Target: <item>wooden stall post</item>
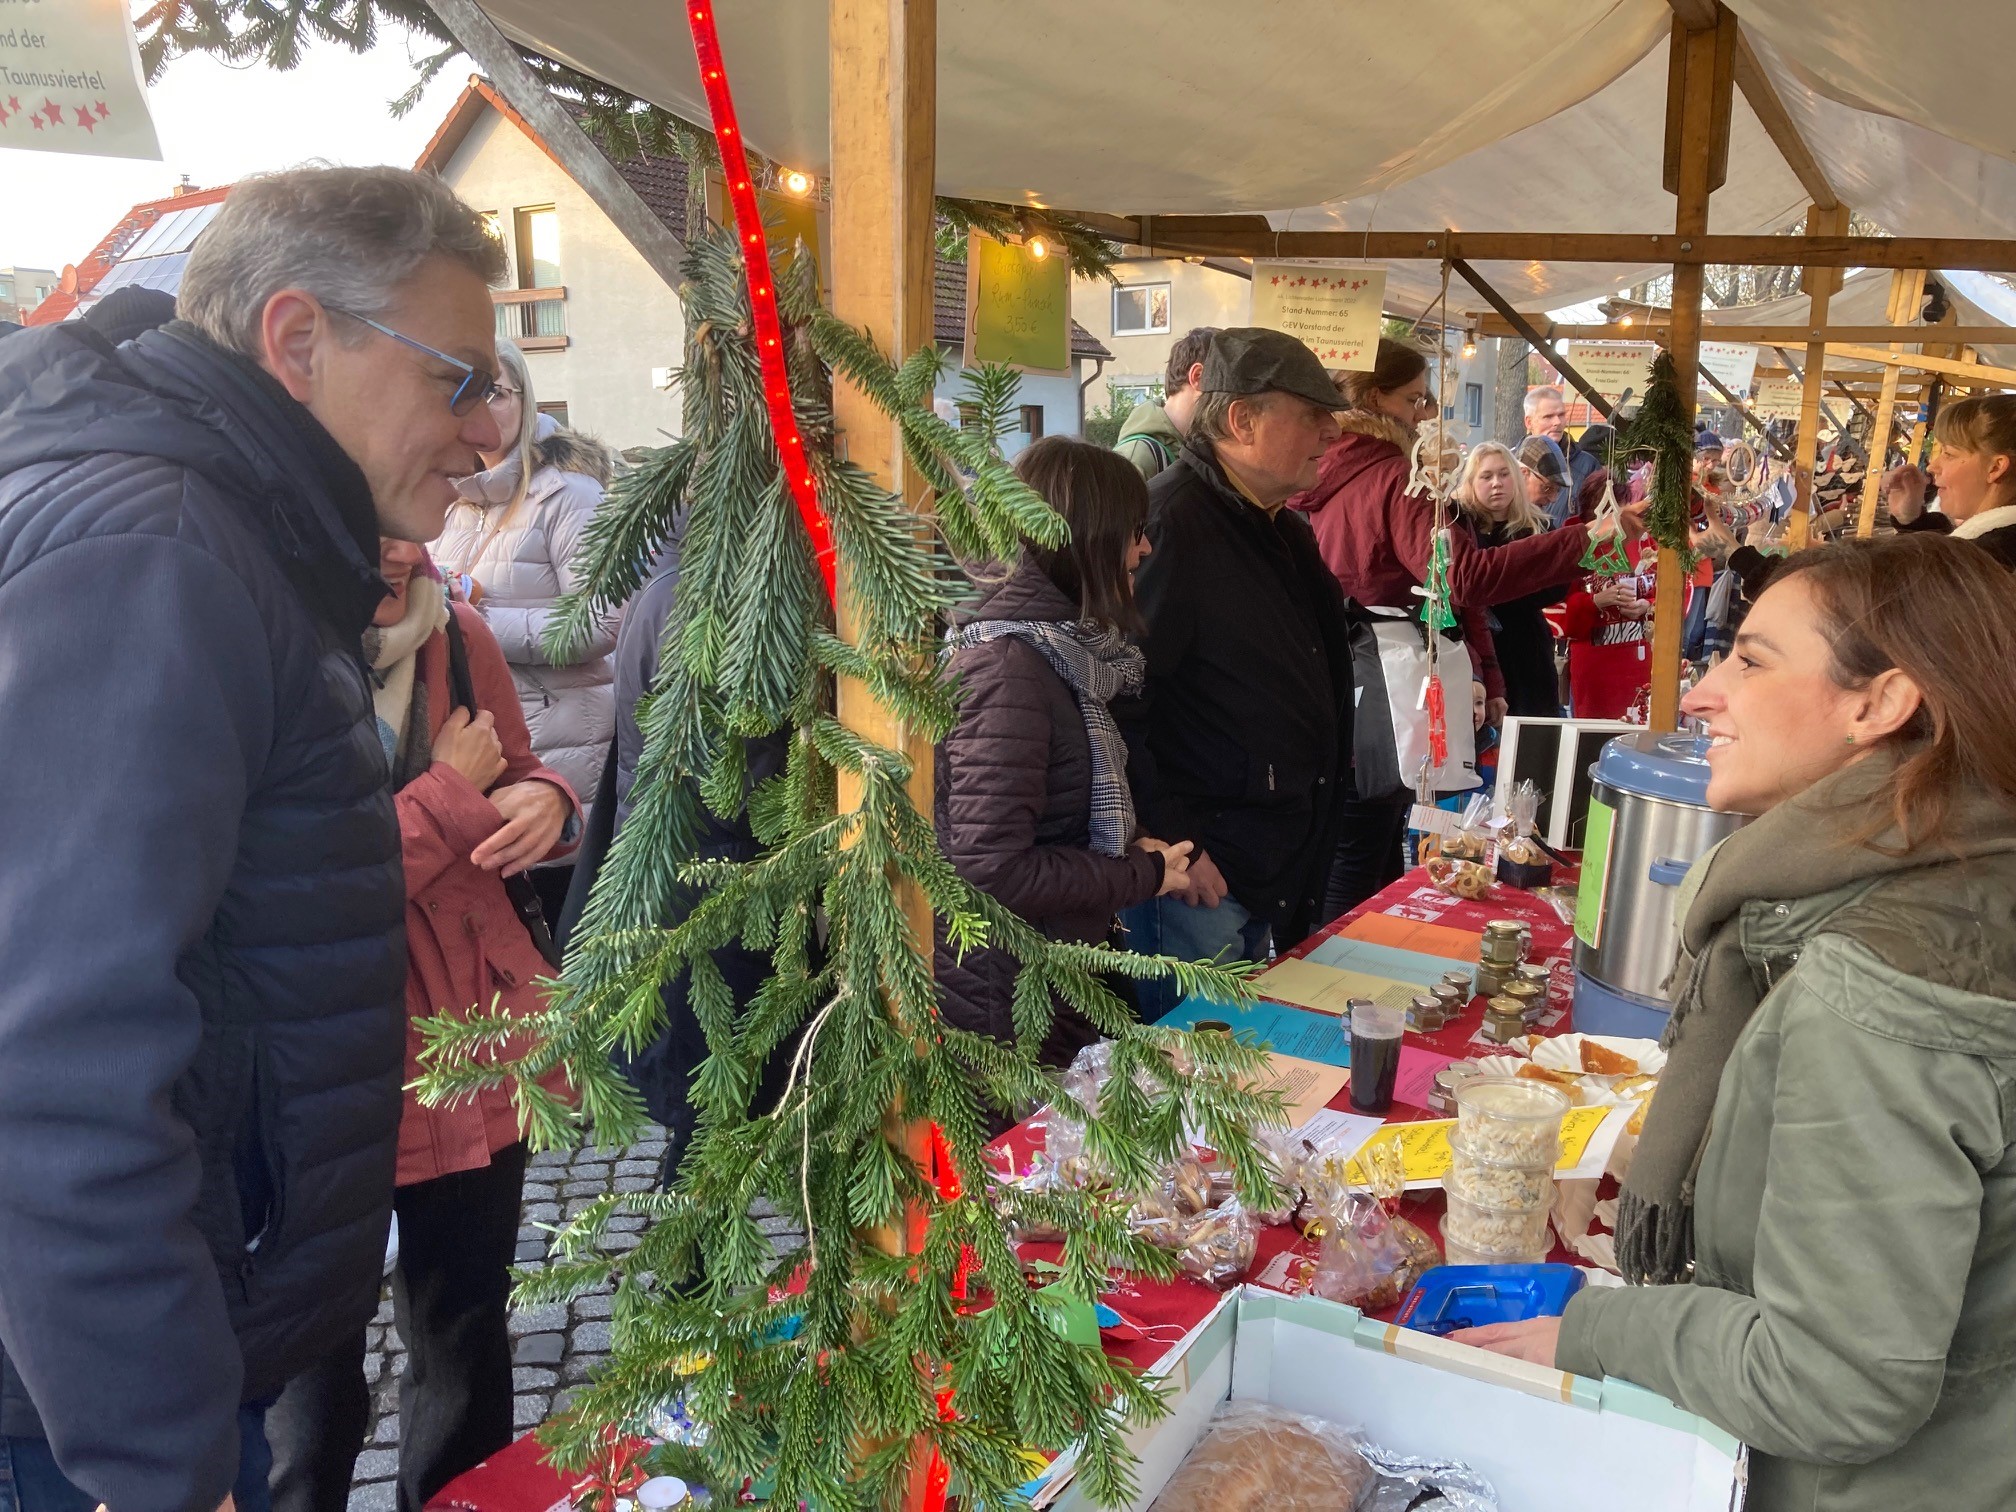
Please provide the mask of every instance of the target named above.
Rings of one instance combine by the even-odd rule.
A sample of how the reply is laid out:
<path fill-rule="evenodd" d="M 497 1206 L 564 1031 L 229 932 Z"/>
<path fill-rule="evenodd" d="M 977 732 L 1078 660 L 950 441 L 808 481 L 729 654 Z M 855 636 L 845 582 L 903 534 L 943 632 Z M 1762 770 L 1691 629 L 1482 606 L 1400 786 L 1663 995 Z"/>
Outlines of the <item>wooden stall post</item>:
<path fill-rule="evenodd" d="M 933 332 L 936 0 L 832 0 L 829 16 L 831 143 L 831 279 L 834 312 L 849 325 L 866 330 L 897 364 L 936 336 Z M 884 485 L 923 506 L 923 486 L 906 468 L 898 427 L 865 393 L 836 372 L 833 408 L 842 454 Z M 933 749 L 923 733 L 904 724 L 858 680 L 841 678 L 837 688 L 837 715 L 845 727 L 902 754 L 912 766 L 907 791 L 920 814 L 933 813 Z M 916 946 L 929 968 L 934 935 L 932 910 L 920 889 L 900 876 L 891 881 Z M 851 643 L 860 635 L 856 596 L 844 556 L 839 565 L 837 608 L 839 634 Z M 923 1243 L 923 1215 L 913 1212 L 901 1231 L 878 1236 L 892 1252 L 916 1252 Z M 903 1126 L 900 1143 L 920 1167 L 929 1165 L 929 1129 L 914 1123 Z M 860 781 L 842 772 L 838 803 L 843 812 L 861 807 Z"/>
<path fill-rule="evenodd" d="M 1805 547 L 1809 542 L 1811 508 L 1818 454 L 1822 395 L 1825 380 L 1826 346 L 1824 340 L 1807 342 L 1799 427 L 1795 451 L 1795 501 L 1788 525 L 1788 543 L 1794 551 Z M 1802 270 L 1801 285 L 1810 299 L 1809 324 L 1815 330 L 1826 327 L 1832 293 L 1840 287 L 1843 276 L 1841 269 L 1809 266 Z M 1825 209 L 1815 204 L 1807 212 L 1806 229 L 1808 236 L 1845 235 L 1851 214 L 1844 204 Z"/>
<path fill-rule="evenodd" d="M 1691 250 L 1691 239 L 1706 235 L 1710 194 L 1725 178 L 1738 28 L 1735 16 L 1718 3 L 1714 27 L 1693 31 L 1676 19 L 1672 35 L 1668 83 L 1665 187 L 1676 195 L 1675 237 L 1682 251 Z M 1673 730 L 1677 723 L 1686 577 L 1680 552 L 1665 548 L 1659 552 L 1651 670 L 1650 727 L 1656 731 Z M 1705 267 L 1699 263 L 1679 263 L 1674 266 L 1670 348 L 1683 401 L 1690 414 L 1696 407 Z"/>
<path fill-rule="evenodd" d="M 829 12 L 831 288 L 834 313 L 851 326 L 865 329 L 897 364 L 936 336 L 933 329 L 936 76 L 936 0 L 831 0 Z M 906 465 L 898 427 L 862 389 L 835 373 L 834 414 L 841 454 L 922 510 L 924 486 Z M 923 733 L 904 724 L 857 679 L 841 678 L 836 689 L 838 718 L 845 727 L 902 754 L 912 766 L 907 791 L 920 814 L 933 813 L 933 749 Z M 934 938 L 933 913 L 921 890 L 904 878 L 890 879 L 917 949 L 929 970 Z M 927 1124 L 905 1119 L 901 1107 L 890 1109 L 891 1136 L 919 1168 L 929 1169 L 932 1142 Z M 926 1216 L 914 1207 L 900 1227 L 876 1231 L 876 1242 L 892 1253 L 918 1253 L 924 1244 Z M 906 1512 L 931 1504 L 932 1456 L 921 1446 L 912 1453 L 903 1501 Z M 837 626 L 843 640 L 858 640 L 860 620 L 846 559 L 841 557 L 837 586 Z M 863 798 L 860 781 L 842 772 L 838 797 L 842 812 L 860 808 Z"/>
<path fill-rule="evenodd" d="M 1901 376 L 1901 366 L 1893 365 L 1885 367 L 1870 443 L 1869 455 L 1856 531 L 1857 539 L 1869 539 L 1873 534 Z M 1922 305 L 1926 274 L 1924 269 L 1893 271 L 1887 314 L 1888 323 L 1898 325 L 1911 318 Z M 1893 344 L 1892 351 L 1902 350 L 1900 345 Z"/>

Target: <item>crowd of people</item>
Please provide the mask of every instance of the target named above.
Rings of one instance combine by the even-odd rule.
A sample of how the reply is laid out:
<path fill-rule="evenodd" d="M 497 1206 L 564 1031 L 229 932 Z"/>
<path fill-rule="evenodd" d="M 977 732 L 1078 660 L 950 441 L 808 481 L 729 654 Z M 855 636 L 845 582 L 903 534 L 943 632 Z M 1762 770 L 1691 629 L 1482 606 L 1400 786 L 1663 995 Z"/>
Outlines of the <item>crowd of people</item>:
<path fill-rule="evenodd" d="M 397 1213 L 394 1313 L 405 1342 L 398 1506 L 411 1512 L 512 1436 L 507 1284 L 527 1151 L 507 1095 L 427 1108 L 413 1096 L 421 1017 L 493 1002 L 532 1012 L 587 877 L 568 870 L 626 817 L 663 627 L 678 590 L 678 541 L 667 541 L 644 588 L 561 661 L 544 634 L 614 460 L 540 411 L 523 356 L 494 335 L 498 243 L 437 178 L 390 169 L 310 169 L 241 182 L 191 254 L 173 310 L 106 303 L 85 320 L 0 340 L 0 829 L 0 1213 L 0 1506 L 11 1512 L 333 1512 L 345 1502 L 367 1405 L 362 1354 Z M 1996 1344 L 2008 1316 L 2016 927 L 2016 704 L 1992 695 L 2016 655 L 2016 396 L 1945 408 L 1930 480 L 1907 468 L 1887 480 L 1899 539 L 1744 566 L 1711 439 L 1699 442 L 1697 547 L 1734 564 L 1746 613 L 1685 705 L 1713 736 L 1711 802 L 1758 815 L 1688 892 L 1686 1098 L 1660 1093 L 1624 1234 L 1646 1288 L 1593 1295 L 1553 1324 L 1479 1336 L 1482 1345 L 1647 1383 L 1754 1444 L 1753 1505 L 1808 1506 L 1816 1467 L 1864 1464 L 1865 1507 L 1943 1462 L 2006 1459 L 1988 1435 L 2011 1401 Z M 1130 415 L 1116 451 L 1061 437 L 1030 445 L 1017 471 L 1070 525 L 1069 543 L 968 566 L 973 591 L 946 629 L 943 666 L 963 700 L 937 756 L 935 825 L 959 874 L 1051 937 L 1180 958 L 1264 961 L 1398 878 L 1412 804 L 1477 786 L 1482 731 L 1508 715 L 1618 717 L 1642 688 L 1656 573 L 1641 476 L 1611 477 L 1603 434 L 1569 437 L 1559 390 L 1529 393 L 1524 437 L 1465 455 L 1447 535 L 1409 482 L 1423 421 L 1437 409 L 1426 356 L 1385 339 L 1370 371 L 1335 374 L 1282 332 L 1192 330 L 1172 348 L 1164 400 Z M 1015 961 L 939 938 L 935 962 L 946 1020 L 992 1036 L 1012 1034 Z M 677 981 L 664 1035 L 629 1067 L 679 1157 L 703 1041 Z M 1452 699 L 1447 760 L 1433 763 L 1420 694 L 1430 639 Z M 747 821 L 709 817 L 703 854 L 753 856 Z M 1062 1003 L 1043 1058 L 1061 1066 L 1093 1032 Z M 1848 1326 L 1834 1302 L 1876 1293 L 1894 1304 L 1895 1327 Z M 764 980 L 761 953 L 725 951 L 722 976 L 745 1003 Z M 1429 578 L 1446 580 L 1454 625 L 1423 624 Z M 749 754 L 758 778 L 782 759 L 781 735 Z M 1154 982 L 1135 1001 L 1147 1021 L 1173 1005 Z"/>

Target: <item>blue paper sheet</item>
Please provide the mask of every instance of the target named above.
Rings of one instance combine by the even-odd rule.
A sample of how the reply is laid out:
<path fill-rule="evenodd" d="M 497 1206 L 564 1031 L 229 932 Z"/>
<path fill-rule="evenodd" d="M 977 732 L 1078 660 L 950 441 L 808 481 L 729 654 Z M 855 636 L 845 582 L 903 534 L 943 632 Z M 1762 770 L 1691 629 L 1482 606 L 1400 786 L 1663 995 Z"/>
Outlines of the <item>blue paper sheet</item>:
<path fill-rule="evenodd" d="M 1428 988 L 1439 982 L 1444 975 L 1453 971 L 1469 971 L 1465 962 L 1337 935 L 1326 940 L 1309 952 L 1307 959 L 1313 963 L 1409 983 Z"/>
<path fill-rule="evenodd" d="M 1190 1029 L 1200 1020 L 1218 1020 L 1230 1025 L 1235 1033 L 1249 1034 L 1261 1045 L 1280 1054 L 1339 1067 L 1349 1067 L 1349 1040 L 1338 1017 L 1262 1000 L 1246 1010 L 1200 997 L 1189 997 L 1158 1022 L 1170 1028 Z"/>

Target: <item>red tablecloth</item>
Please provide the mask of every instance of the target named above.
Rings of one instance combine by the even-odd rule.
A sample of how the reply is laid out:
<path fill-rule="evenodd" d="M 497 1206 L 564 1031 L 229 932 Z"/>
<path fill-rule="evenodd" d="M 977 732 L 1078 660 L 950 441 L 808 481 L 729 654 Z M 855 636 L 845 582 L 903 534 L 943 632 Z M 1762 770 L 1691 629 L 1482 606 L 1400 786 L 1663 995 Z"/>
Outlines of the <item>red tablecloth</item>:
<path fill-rule="evenodd" d="M 1554 965 L 1549 1011 L 1538 1032 L 1549 1035 L 1569 1032 L 1572 994 L 1572 932 L 1545 899 L 1498 882 L 1483 901 L 1460 900 L 1437 891 L 1418 867 L 1287 954 L 1305 957 L 1365 914 L 1380 913 L 1478 934 L 1491 919 L 1517 918 L 1529 926 L 1532 942 L 1530 960 Z M 1220 1295 L 1206 1284 L 1186 1278 L 1164 1282 L 1128 1277 L 1102 1299 L 1129 1321 L 1151 1327 L 1145 1340 L 1103 1335 L 1106 1353 L 1145 1369 L 1179 1334 L 1203 1319 Z M 1303 1268 L 1298 1261 L 1315 1259 L 1316 1245 L 1289 1225 L 1264 1228 L 1247 1282 L 1280 1290 L 1299 1290 Z M 1406 1033 L 1406 1044 L 1457 1060 L 1499 1049 L 1480 1037 L 1484 1003 L 1477 999 L 1434 1034 Z M 1009 1131 L 993 1148 L 1002 1170 L 1025 1171 L 1044 1144 L 1040 1116 Z M 1445 1204 L 1440 1190 L 1404 1194 L 1399 1210 L 1440 1242 L 1440 1223 Z M 1407 1122 L 1443 1116 L 1424 1106 L 1396 1100 L 1386 1121 Z M 1062 1245 L 1030 1244 L 1022 1248 L 1028 1259 L 1054 1259 Z M 1580 1258 L 1557 1245 L 1549 1260 L 1582 1265 Z M 1339 1111 L 1348 1108 L 1348 1086 L 1328 1104 Z M 1265 997 L 1265 975 L 1255 983 Z"/>
<path fill-rule="evenodd" d="M 1287 954 L 1303 957 L 1366 913 L 1383 913 L 1479 934 L 1489 920 L 1516 917 L 1531 927 L 1531 960 L 1557 963 L 1550 1003 L 1559 1005 L 1539 1032 L 1554 1034 L 1569 1030 L 1571 932 L 1545 900 L 1498 882 L 1486 899 L 1472 903 L 1436 892 L 1423 870 L 1416 869 Z M 1123 1276 L 1101 1299 L 1123 1319 L 1123 1327 L 1101 1333 L 1107 1355 L 1148 1370 L 1215 1306 L 1221 1294 L 1203 1283 L 1182 1277 L 1166 1282 Z M 539 1461 L 539 1447 L 529 1434 L 444 1488 L 427 1506 L 437 1512 L 559 1512 L 568 1498 L 568 1482 Z M 1248 1282 L 1281 1290 L 1299 1290 L 1303 1258 L 1313 1260 L 1317 1247 L 1289 1225 L 1262 1229 Z M 1406 1034 L 1407 1043 L 1456 1059 L 1488 1052 L 1488 1044 L 1477 1040 L 1484 1005 L 1476 1001 L 1434 1035 Z M 1032 1120 L 1009 1131 L 993 1148 L 1003 1170 L 1025 1170 L 1043 1143 L 1043 1129 Z M 1443 1199 L 1439 1190 L 1404 1195 L 1399 1210 L 1439 1240 Z M 1438 1116 L 1426 1107 L 1396 1101 L 1387 1121 L 1409 1121 Z M 1021 1247 L 1025 1260 L 1056 1260 L 1062 1244 L 1031 1244 Z M 1550 1259 L 1580 1264 L 1578 1258 L 1558 1247 Z M 1332 1108 L 1348 1107 L 1348 1088 L 1331 1101 Z"/>

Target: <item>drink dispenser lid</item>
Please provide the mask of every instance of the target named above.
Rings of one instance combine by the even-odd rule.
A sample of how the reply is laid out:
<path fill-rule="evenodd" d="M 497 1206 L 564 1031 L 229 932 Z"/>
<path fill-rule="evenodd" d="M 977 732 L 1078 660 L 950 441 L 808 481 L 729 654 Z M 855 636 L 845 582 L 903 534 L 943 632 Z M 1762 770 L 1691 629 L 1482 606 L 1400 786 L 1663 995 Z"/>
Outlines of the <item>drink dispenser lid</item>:
<path fill-rule="evenodd" d="M 1707 789 L 1710 773 L 1706 758 L 1708 743 L 1706 737 L 1680 733 L 1657 734 L 1647 731 L 1617 737 L 1606 743 L 1592 770 L 1595 779 L 1620 792 L 1699 807 L 1707 807 Z"/>

